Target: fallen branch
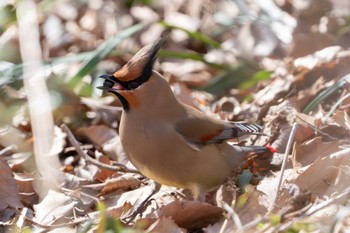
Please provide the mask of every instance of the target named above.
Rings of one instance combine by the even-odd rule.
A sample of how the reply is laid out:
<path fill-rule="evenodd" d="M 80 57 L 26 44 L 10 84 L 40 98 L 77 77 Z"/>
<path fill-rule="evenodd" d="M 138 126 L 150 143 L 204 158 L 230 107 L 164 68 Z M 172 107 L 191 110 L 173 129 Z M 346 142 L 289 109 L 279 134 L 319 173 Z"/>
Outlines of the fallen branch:
<path fill-rule="evenodd" d="M 67 137 L 69 141 L 75 149 L 77 151 L 78 155 L 85 159 L 86 161 L 99 167 L 105 169 L 114 171 L 128 173 L 126 172 L 133 173 L 139 173 L 137 170 L 129 169 L 124 165 L 120 163 L 117 164 L 117 166 L 105 164 L 98 161 L 92 158 L 86 153 L 83 151 L 80 144 L 74 136 L 70 129 L 69 129 L 67 125 L 63 124 L 64 125 L 61 125 L 62 130 L 67 134 Z"/>

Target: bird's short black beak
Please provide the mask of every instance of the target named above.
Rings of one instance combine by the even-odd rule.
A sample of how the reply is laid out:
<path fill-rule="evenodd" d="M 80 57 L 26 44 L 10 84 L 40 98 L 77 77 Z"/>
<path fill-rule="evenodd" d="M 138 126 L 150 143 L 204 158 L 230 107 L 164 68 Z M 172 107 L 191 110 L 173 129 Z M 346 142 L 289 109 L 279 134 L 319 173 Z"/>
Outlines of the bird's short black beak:
<path fill-rule="evenodd" d="M 104 75 L 100 75 L 99 78 L 105 79 L 104 84 L 103 82 L 103 86 L 96 87 L 99 89 L 104 90 L 111 90 L 116 83 L 115 79 L 113 75 L 103 74 Z"/>

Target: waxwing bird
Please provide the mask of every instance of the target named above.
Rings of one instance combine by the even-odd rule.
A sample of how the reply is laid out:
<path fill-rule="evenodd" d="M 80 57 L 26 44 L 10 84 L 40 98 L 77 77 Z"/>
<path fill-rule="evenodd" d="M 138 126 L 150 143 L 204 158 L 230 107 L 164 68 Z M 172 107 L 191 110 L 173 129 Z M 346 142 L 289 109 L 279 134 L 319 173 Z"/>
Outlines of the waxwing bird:
<path fill-rule="evenodd" d="M 194 108 L 184 104 L 176 99 L 168 83 L 160 74 L 152 69 L 158 53 L 165 39 L 161 39 L 144 47 L 125 65 L 112 75 L 101 75 L 100 78 L 106 79 L 100 88 L 112 93 L 118 97 L 123 107 L 119 131 L 122 145 L 129 159 L 140 172 L 147 177 L 161 184 L 182 188 L 190 189 L 196 199 L 202 199 L 205 192 L 223 184 L 233 169 L 241 166 L 247 153 L 252 152 L 260 153 L 273 152 L 270 148 L 261 146 L 246 147 L 229 145 L 224 141 L 246 134 L 258 134 L 262 128 L 257 125 L 243 122 L 235 123 L 213 118 Z"/>

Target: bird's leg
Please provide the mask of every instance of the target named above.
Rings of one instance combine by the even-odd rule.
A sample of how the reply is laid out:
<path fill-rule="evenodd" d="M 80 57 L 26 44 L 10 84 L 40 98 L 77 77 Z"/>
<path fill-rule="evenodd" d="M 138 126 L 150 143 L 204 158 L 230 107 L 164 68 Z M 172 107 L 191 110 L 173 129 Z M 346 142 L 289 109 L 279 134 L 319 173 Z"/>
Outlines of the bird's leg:
<path fill-rule="evenodd" d="M 206 192 L 204 191 L 203 190 L 200 185 L 193 185 L 191 188 L 192 193 L 194 197 L 194 199 L 195 201 L 204 202 L 206 201 Z"/>
<path fill-rule="evenodd" d="M 148 204 L 148 203 L 154 194 L 155 194 L 160 190 L 161 186 L 162 185 L 156 182 L 153 182 L 152 185 L 152 190 L 150 194 L 146 197 L 136 209 L 135 211 L 128 216 L 123 219 L 127 224 L 134 220 L 139 214 L 142 215 L 142 213 L 146 208 Z"/>
<path fill-rule="evenodd" d="M 206 201 L 206 193 L 202 191 L 200 192 L 199 193 L 195 198 L 195 201 L 204 202 Z"/>

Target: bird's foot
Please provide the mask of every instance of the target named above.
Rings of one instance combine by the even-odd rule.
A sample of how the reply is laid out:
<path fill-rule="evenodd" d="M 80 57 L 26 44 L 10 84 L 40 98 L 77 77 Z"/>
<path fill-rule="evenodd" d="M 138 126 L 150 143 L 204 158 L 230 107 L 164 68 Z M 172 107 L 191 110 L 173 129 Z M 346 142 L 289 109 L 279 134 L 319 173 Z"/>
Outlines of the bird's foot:
<path fill-rule="evenodd" d="M 150 204 L 153 199 L 151 199 L 154 193 L 153 193 L 145 199 L 139 206 L 137 206 L 136 210 L 135 210 L 129 215 L 124 218 L 123 219 L 123 223 L 124 221 L 127 225 L 128 224 L 135 220 L 135 219 L 139 214 L 141 219 L 142 217 L 143 212 L 147 209 L 148 205 Z"/>
<path fill-rule="evenodd" d="M 139 214 L 141 218 L 142 217 L 142 213 L 146 210 L 151 201 L 155 199 L 152 199 L 153 195 L 159 191 L 161 186 L 159 183 L 154 182 L 153 185 L 151 193 L 147 196 L 145 200 L 144 199 L 138 207 L 137 207 L 135 211 L 134 211 L 128 216 L 122 219 L 126 224 L 128 224 L 133 221 Z"/>

